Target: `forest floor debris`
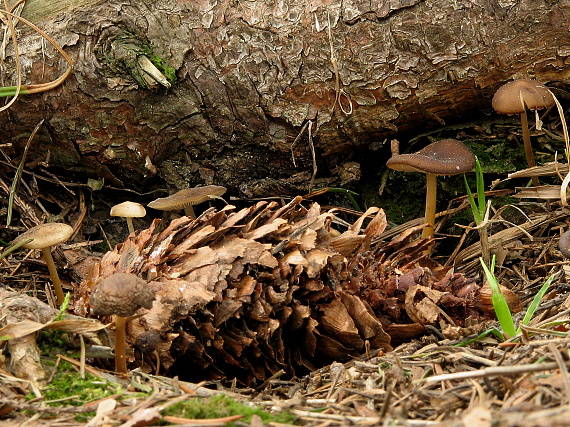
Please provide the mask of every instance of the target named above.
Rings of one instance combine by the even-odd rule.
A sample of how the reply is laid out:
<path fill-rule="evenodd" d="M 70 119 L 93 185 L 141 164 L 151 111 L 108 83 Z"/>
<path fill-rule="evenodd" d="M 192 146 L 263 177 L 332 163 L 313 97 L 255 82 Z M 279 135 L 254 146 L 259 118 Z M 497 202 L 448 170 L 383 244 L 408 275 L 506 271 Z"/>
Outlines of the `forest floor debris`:
<path fill-rule="evenodd" d="M 234 415 L 243 417 L 232 421 L 237 425 L 279 425 L 285 423 L 308 425 L 386 424 L 407 426 L 488 425 L 487 419 L 501 426 L 539 426 L 543 416 L 549 416 L 549 425 L 567 425 L 569 388 L 566 349 L 570 342 L 567 326 L 570 321 L 569 265 L 556 248 L 556 232 L 564 223 L 565 217 L 556 213 L 562 209 L 554 203 L 543 207 L 550 210 L 546 223 L 533 232 L 533 241 L 519 241 L 510 247 L 501 270 L 501 282 L 511 287 L 526 305 L 541 284 L 541 279 L 556 269 L 562 269 L 562 275 L 548 292 L 531 326 L 518 342 L 501 342 L 491 334 L 475 339 L 483 332 L 497 325 L 492 321 L 442 329 L 430 326 L 424 336 L 399 345 L 391 352 L 371 351 L 346 363 L 335 362 L 301 377 L 287 378 L 280 372 L 256 387 L 242 387 L 223 381 L 195 384 L 134 370 L 127 378 L 120 378 L 100 368 L 90 366 L 84 381 L 79 374 L 81 366 L 77 340 L 57 331 L 41 332 L 40 347 L 46 334 L 57 334 L 72 355 L 55 356 L 54 351 L 66 352 L 65 348 L 53 349 L 53 341 L 43 348 L 43 360 L 52 360 L 47 389 L 12 376 L 4 367 L 0 372 L 1 389 L 0 410 L 11 423 L 31 421 L 37 425 L 101 425 L 103 419 L 111 425 L 151 425 L 159 419 L 172 423 L 189 423 L 188 418 L 202 416 L 224 424 Z M 5 284 L 13 288 L 22 288 L 20 275 L 37 266 L 21 252 L 3 262 L 2 271 L 13 271 L 17 266 L 19 273 L 5 277 Z M 201 402 L 198 413 L 179 403 L 188 400 Z M 231 399 L 230 410 L 219 403 L 216 395 Z M 129 418 L 138 424 L 126 424 Z M 63 384 L 70 387 L 57 390 Z"/>
<path fill-rule="evenodd" d="M 26 327 L 34 329 L 37 356 L 46 374 L 15 376 L 10 368 L 11 358 L 7 352 L 0 360 L 0 425 L 141 426 L 162 423 L 189 425 L 348 425 L 353 424 L 417 426 L 566 426 L 570 410 L 570 379 L 567 349 L 570 342 L 570 262 L 558 251 L 557 238 L 568 226 L 568 209 L 555 200 L 534 200 L 506 204 L 493 212 L 489 227 L 490 241 L 498 261 L 498 279 L 515 295 L 522 308 L 528 305 L 548 275 L 558 274 L 533 319 L 518 338 L 505 341 L 492 332 L 500 329 L 488 307 L 471 302 L 467 314 L 480 313 L 471 317 L 438 300 L 438 293 L 446 286 L 466 291 L 480 288 L 481 276 L 474 233 L 463 228 L 456 245 L 435 253 L 434 262 L 422 256 L 422 249 L 434 241 L 414 241 L 411 236 L 421 228 L 418 221 L 386 229 L 379 211 L 353 215 L 348 209 L 319 207 L 308 200 L 291 199 L 283 203 L 266 201 L 233 208 L 210 209 L 193 223 L 180 219 L 170 223 L 168 237 L 152 227 L 124 240 L 121 224 L 114 228 L 97 223 L 96 213 L 86 216 L 88 201 L 85 185 L 61 180 L 52 174 L 31 174 L 23 169 L 24 181 L 48 183 L 61 191 L 42 194 L 43 204 L 35 198 L 36 187 L 24 187 L 14 201 L 20 219 L 4 229 L 8 236 L 1 246 L 49 213 L 50 206 L 57 206 L 72 227 L 98 239 L 81 238 L 53 252 L 57 264 L 64 267 L 63 276 L 67 291 L 84 281 L 94 265 L 105 268 L 131 264 L 141 253 L 148 269 L 156 268 L 156 278 L 186 273 L 175 257 L 209 246 L 218 263 L 225 247 L 235 238 L 249 250 L 265 254 L 265 263 L 272 263 L 272 258 L 296 260 L 281 270 L 288 282 L 308 289 L 297 302 L 320 292 L 320 284 L 303 280 L 296 264 L 306 273 L 310 264 L 299 255 L 299 248 L 349 254 L 356 267 L 342 279 L 351 292 L 377 310 L 386 309 L 385 332 L 392 336 L 391 347 L 373 346 L 361 337 L 352 360 L 328 363 L 305 374 L 277 364 L 258 377 L 228 376 L 200 383 L 155 374 L 167 370 L 163 359 L 150 355 L 125 377 L 111 373 L 113 353 L 109 343 L 112 327 L 95 333 L 109 322 L 89 319 L 82 336 L 47 328 L 58 311 L 52 309 L 48 317 L 20 317 L 7 329 L 0 330 L 4 346 L 11 345 L 7 335 Z M 3 290 L 8 297 L 27 295 L 34 304 L 53 300 L 44 265 L 31 253 L 17 250 L 0 261 Z M 244 275 L 256 280 L 258 271 L 254 261 L 226 264 L 236 283 L 249 290 Z M 383 290 L 416 287 L 409 297 L 407 309 L 368 284 L 381 280 Z M 319 312 L 306 313 L 329 327 L 323 332 L 344 337 L 344 344 L 356 342 L 356 334 L 347 333 Z M 236 305 L 227 303 L 210 317 L 194 319 L 194 326 L 215 322 L 215 316 L 235 315 Z M 460 196 L 439 217 L 440 225 L 468 206 Z M 3 162 L 0 187 L 9 192 L 8 177 L 15 169 Z M 338 216 L 341 236 L 328 236 L 327 222 Z M 278 361 L 267 342 L 257 345 L 266 361 Z M 346 298 L 328 309 L 349 314 Z M 509 187 L 486 192 L 490 197 L 513 192 Z M 220 360 L 213 344 L 202 357 Z M 442 246 L 447 230 L 440 228 L 437 243 Z M 273 293 L 264 297 L 274 305 L 280 296 Z M 6 323 L 9 314 L 2 305 L 0 321 Z M 161 244 L 165 237 L 176 243 L 172 248 Z M 139 231 L 149 226 L 141 221 L 134 224 Z M 110 249 L 105 263 L 101 264 L 101 254 Z M 114 242 L 126 240 L 114 250 Z M 419 304 L 428 294 L 432 300 Z"/>

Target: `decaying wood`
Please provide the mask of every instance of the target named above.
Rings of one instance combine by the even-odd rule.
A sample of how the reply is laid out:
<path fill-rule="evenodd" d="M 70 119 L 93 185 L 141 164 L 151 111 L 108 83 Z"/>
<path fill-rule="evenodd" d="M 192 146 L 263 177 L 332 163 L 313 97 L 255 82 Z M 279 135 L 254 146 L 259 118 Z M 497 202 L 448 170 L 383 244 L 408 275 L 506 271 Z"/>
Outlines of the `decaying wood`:
<path fill-rule="evenodd" d="M 150 4 L 141 1 L 29 0 L 22 12 L 58 40 L 76 61 L 74 75 L 61 87 L 46 94 L 23 97 L 0 123 L 0 130 L 17 144 L 25 143 L 25 134 L 43 117 L 48 125 L 32 152 L 31 163 L 45 161 L 49 150 L 51 164 L 105 178 L 107 183 L 137 185 L 156 173 L 174 187 L 216 182 L 249 196 L 305 190 L 313 172 L 309 145 L 300 143 L 295 145 L 296 168 L 288 149 L 305 124 L 312 120 L 319 162 L 331 169 L 355 156 L 354 151 L 380 148 L 388 136 L 412 129 L 416 132 L 462 118 L 466 110 L 488 108 L 492 89 L 510 78 L 531 76 L 549 84 L 568 80 L 570 5 L 569 0 L 472 0 L 466 1 L 430 0 L 297 2 L 292 0 L 235 2 L 227 0 L 188 2 L 164 0 Z M 59 58 L 43 48 L 39 38 L 19 24 L 26 82 L 44 82 L 64 67 Z M 141 73 L 139 60 L 142 55 L 173 68 L 177 77 L 168 90 Z M 8 46 L 5 75 L 11 74 L 13 59 Z"/>
<path fill-rule="evenodd" d="M 65 319 L 55 320 L 59 311 L 36 298 L 18 292 L 14 292 L 0 288 L 0 329 L 0 337 L 7 342 L 7 347 L 9 351 L 9 370 L 14 376 L 36 383 L 42 382 L 46 378 L 45 371 L 40 360 L 40 352 L 36 342 L 36 333 L 43 329 L 54 329 L 83 334 L 88 334 L 102 329 L 106 326 L 93 319 L 86 319 L 73 316 L 65 316 Z"/>

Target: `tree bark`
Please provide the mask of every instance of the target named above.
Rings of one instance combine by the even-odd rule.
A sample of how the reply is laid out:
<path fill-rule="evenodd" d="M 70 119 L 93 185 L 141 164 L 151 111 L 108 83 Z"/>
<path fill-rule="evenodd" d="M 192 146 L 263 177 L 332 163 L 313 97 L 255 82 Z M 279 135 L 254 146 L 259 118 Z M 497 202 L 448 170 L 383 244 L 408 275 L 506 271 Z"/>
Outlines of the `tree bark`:
<path fill-rule="evenodd" d="M 176 188 L 201 184 L 223 184 L 248 196 L 307 189 L 313 170 L 307 131 L 294 147 L 296 167 L 289 153 L 294 139 L 311 120 L 320 176 L 331 174 L 334 167 L 350 159 L 356 151 L 381 149 L 386 138 L 412 130 L 417 133 L 462 118 L 470 109 L 489 109 L 492 92 L 500 84 L 514 77 L 533 77 L 545 83 L 568 80 L 570 73 L 570 0 L 401 0 L 345 1 L 243 0 L 158 1 L 28 0 L 22 14 L 52 35 L 76 61 L 74 73 L 61 87 L 44 94 L 24 96 L 4 115 L 0 128 L 19 147 L 27 141 L 27 134 L 42 117 L 47 124 L 31 151 L 31 161 L 43 161 L 49 149 L 51 164 L 106 179 L 108 183 L 139 188 L 156 174 Z M 21 51 L 27 83 L 45 82 L 64 69 L 63 61 L 50 49 L 44 50 L 39 37 L 19 23 Z M 144 54 L 171 80 L 171 88 L 151 84 L 138 64 Z M 8 46 L 5 69 L 13 70 L 13 58 Z"/>

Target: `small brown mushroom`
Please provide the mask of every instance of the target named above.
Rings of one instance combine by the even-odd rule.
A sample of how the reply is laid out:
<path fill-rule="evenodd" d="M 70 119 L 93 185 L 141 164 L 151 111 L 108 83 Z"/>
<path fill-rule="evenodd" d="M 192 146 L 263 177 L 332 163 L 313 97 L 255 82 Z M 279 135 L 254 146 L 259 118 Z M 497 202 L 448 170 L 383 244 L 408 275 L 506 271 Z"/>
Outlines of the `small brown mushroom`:
<path fill-rule="evenodd" d="M 473 169 L 475 160 L 473 153 L 462 143 L 454 139 L 443 139 L 445 140 L 436 141 L 417 152 L 412 154 L 397 154 L 397 147 L 393 147 L 393 154 L 387 163 L 388 167 L 395 170 L 407 172 L 418 172 L 425 173 L 427 182 L 426 191 L 425 214 L 425 220 L 426 226 L 423 231 L 422 237 L 429 238 L 433 236 L 436 210 L 437 175 L 454 175 L 471 171 Z"/>
<path fill-rule="evenodd" d="M 209 186 L 204 186 L 181 190 L 165 198 L 159 198 L 149 203 L 147 206 L 159 210 L 167 211 L 184 209 L 186 215 L 192 219 L 196 218 L 194 211 L 193 206 L 204 202 L 213 198 L 219 198 L 226 192 L 226 188 L 222 186 L 208 185 Z"/>
<path fill-rule="evenodd" d="M 23 247 L 29 249 L 41 249 L 43 258 L 47 266 L 55 291 L 57 305 L 60 306 L 64 300 L 64 295 L 62 286 L 51 252 L 51 246 L 64 242 L 70 238 L 73 233 L 73 228 L 67 224 L 61 223 L 47 223 L 33 227 L 17 237 L 14 241 L 15 244 L 20 241 L 32 239 L 29 243 L 24 244 Z"/>
<path fill-rule="evenodd" d="M 135 314 L 138 309 L 142 307 L 150 310 L 155 296 L 152 288 L 148 286 L 147 282 L 133 274 L 129 273 L 115 273 L 99 281 L 92 293 L 90 299 L 91 310 L 94 315 L 115 315 L 115 370 L 120 373 L 127 373 L 126 354 L 126 330 L 127 318 Z"/>
<path fill-rule="evenodd" d="M 147 214 L 144 206 L 139 203 L 128 201 L 126 201 L 119 204 L 112 206 L 110 213 L 111 216 L 117 216 L 126 218 L 129 233 L 134 233 L 134 228 L 132 218 L 138 218 L 143 217 Z"/>
<path fill-rule="evenodd" d="M 498 89 L 492 99 L 492 107 L 497 113 L 504 114 L 519 114 L 520 116 L 525 153 L 526 160 L 529 167 L 534 167 L 536 163 L 531 143 L 526 110 L 534 110 L 543 109 L 554 105 L 554 99 L 548 88 L 537 81 L 533 80 L 526 80 L 522 79 L 513 81 L 505 84 Z M 534 176 L 533 182 L 538 185 L 538 179 Z"/>

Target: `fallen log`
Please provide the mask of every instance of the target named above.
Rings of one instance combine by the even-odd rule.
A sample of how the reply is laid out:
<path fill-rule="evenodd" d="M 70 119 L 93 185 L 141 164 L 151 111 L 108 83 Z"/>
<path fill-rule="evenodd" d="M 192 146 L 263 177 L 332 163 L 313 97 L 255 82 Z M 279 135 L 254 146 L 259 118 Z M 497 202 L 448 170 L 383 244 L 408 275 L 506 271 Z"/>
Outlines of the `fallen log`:
<path fill-rule="evenodd" d="M 161 0 L 150 5 L 144 1 L 29 0 L 21 15 L 48 31 L 75 60 L 74 74 L 53 91 L 21 97 L 0 122 L 0 130 L 21 150 L 29 132 L 42 117 L 47 125 L 29 152 L 29 166 L 48 160 L 50 165 L 101 178 L 108 183 L 139 188 L 157 175 L 174 188 L 215 183 L 250 196 L 307 190 L 314 169 L 308 136 L 311 130 L 321 176 L 327 177 L 338 164 L 358 158 L 356 152 L 380 149 L 386 139 L 403 132 L 420 132 L 464 117 L 467 112 L 490 107 L 490 98 L 495 87 L 511 78 L 532 76 L 545 83 L 568 82 L 570 56 L 570 1 L 533 0 L 470 0 L 452 3 L 446 0 L 338 1 L 295 2 L 290 0 L 233 2 L 225 0 L 189 2 Z M 63 71 L 65 63 L 28 28 L 19 23 L 21 56 L 27 84 L 46 81 Z M 8 42 L 5 68 L 13 71 L 14 55 Z M 295 165 L 290 152 L 294 139 L 302 132 L 301 140 L 293 147 Z"/>

